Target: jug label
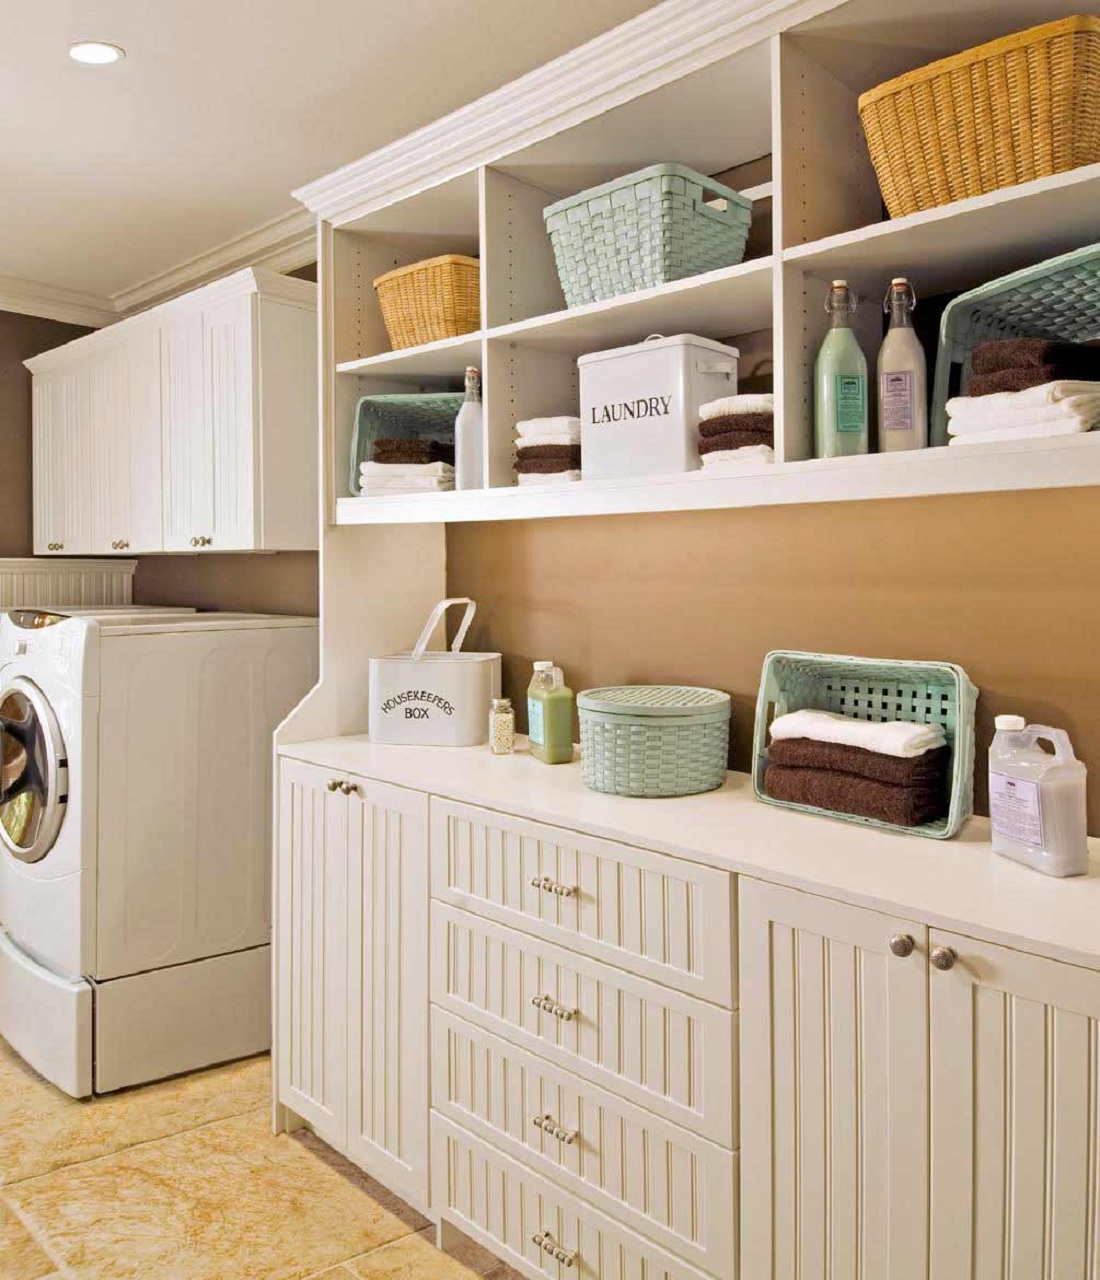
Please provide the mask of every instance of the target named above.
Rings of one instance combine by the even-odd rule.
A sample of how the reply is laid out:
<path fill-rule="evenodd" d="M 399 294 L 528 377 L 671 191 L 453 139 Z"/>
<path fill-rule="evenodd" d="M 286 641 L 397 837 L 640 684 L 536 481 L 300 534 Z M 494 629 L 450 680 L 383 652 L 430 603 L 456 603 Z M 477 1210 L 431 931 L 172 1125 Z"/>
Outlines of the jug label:
<path fill-rule="evenodd" d="M 542 700 L 528 697 L 528 734 L 530 741 L 541 746 L 545 744 L 543 705 Z"/>
<path fill-rule="evenodd" d="M 907 431 L 913 428 L 913 418 L 912 373 L 907 371 L 883 372 L 880 381 L 880 388 L 882 413 L 881 426 L 885 431 Z"/>
<path fill-rule="evenodd" d="M 862 432 L 866 425 L 865 390 L 865 378 L 860 375 L 851 375 L 837 374 L 835 378 L 836 410 L 836 431 L 841 432 Z"/>
<path fill-rule="evenodd" d="M 989 777 L 991 826 L 996 834 L 1027 845 L 1041 848 L 1044 844 L 1040 788 L 1038 783 L 991 771 Z"/>

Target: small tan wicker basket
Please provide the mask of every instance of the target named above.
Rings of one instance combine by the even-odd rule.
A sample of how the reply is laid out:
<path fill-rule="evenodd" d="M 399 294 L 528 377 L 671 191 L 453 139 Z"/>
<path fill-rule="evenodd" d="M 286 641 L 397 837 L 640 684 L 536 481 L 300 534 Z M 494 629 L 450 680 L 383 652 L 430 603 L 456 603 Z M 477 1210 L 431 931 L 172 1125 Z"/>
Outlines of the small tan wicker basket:
<path fill-rule="evenodd" d="M 396 269 L 376 278 L 374 282 L 388 335 L 395 351 L 473 332 L 480 328 L 479 263 L 477 259 L 459 255 L 444 255 Z"/>
<path fill-rule="evenodd" d="M 1044 24 L 988 43 L 931 64 L 880 85 L 859 97 L 859 112 L 884 200 L 892 218 L 1100 161 L 1100 17 L 1075 16 Z"/>

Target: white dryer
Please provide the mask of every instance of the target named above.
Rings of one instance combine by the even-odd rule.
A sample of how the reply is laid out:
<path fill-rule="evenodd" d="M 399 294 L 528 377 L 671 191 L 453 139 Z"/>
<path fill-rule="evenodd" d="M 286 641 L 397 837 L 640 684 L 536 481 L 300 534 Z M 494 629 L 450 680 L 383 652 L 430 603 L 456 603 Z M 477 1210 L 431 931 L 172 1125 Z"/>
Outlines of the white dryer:
<path fill-rule="evenodd" d="M 316 619 L 146 610 L 110 610 L 84 614 L 19 611 L 0 617 L 0 1033 L 41 1073 L 74 1097 L 103 1092 L 260 1051 L 269 1045 L 271 783 L 273 730 L 316 681 L 318 640 Z"/>

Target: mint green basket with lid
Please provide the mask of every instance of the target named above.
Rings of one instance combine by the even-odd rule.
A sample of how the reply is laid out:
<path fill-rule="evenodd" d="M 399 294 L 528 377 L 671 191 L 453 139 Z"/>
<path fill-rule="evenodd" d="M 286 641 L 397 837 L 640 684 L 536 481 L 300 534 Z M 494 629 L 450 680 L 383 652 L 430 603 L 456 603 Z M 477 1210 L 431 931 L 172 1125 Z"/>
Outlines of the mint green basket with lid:
<path fill-rule="evenodd" d="M 655 798 L 687 795 L 719 788 L 726 781 L 731 703 L 729 695 L 717 690 L 697 687 L 636 685 L 599 688 L 579 693 L 577 700 L 580 724 L 583 781 L 593 790 L 618 795 Z"/>
<path fill-rule="evenodd" d="M 765 803 L 828 816 L 857 824 L 941 839 L 955 836 L 973 813 L 973 787 L 975 752 L 975 713 L 978 691 L 962 668 L 952 663 L 873 659 L 792 651 L 772 651 L 765 660 L 757 703 L 754 735 L 752 777 L 755 795 Z M 942 819 L 916 827 L 903 827 L 859 816 L 773 799 L 764 792 L 764 777 L 768 764 L 768 735 L 770 723 L 779 716 L 801 709 L 823 710 L 874 723 L 893 720 L 942 725 L 951 753 L 948 814 Z"/>
<path fill-rule="evenodd" d="M 701 174 L 678 164 L 654 165 L 556 202 L 544 210 L 545 225 L 553 246 L 558 273 L 567 306 L 574 307 L 740 263 L 744 255 L 752 218 L 752 204 L 747 198 Z"/>

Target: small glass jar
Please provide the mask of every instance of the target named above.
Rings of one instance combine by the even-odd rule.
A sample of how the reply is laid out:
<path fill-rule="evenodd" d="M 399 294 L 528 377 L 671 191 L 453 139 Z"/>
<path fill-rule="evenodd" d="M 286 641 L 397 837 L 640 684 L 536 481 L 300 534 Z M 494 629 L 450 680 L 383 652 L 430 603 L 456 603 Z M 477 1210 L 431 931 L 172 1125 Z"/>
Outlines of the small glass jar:
<path fill-rule="evenodd" d="M 489 740 L 492 754 L 499 755 L 513 754 L 515 743 L 515 715 L 509 698 L 499 698 L 492 701 L 489 716 Z"/>

